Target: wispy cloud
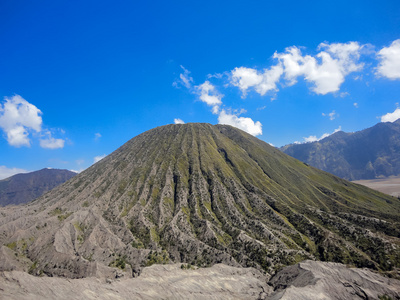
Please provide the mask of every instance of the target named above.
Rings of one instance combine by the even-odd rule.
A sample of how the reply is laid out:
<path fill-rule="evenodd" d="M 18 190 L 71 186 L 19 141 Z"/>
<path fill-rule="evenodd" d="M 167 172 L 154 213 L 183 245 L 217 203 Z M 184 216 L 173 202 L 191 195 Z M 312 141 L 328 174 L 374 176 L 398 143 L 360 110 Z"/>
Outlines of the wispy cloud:
<path fill-rule="evenodd" d="M 173 86 L 179 88 L 180 84 L 188 89 L 192 89 L 193 79 L 190 75 L 191 72 L 182 66 L 182 65 L 180 66 L 183 71 L 183 73 L 180 73 L 179 78 L 173 82 Z"/>
<path fill-rule="evenodd" d="M 102 136 L 100 133 L 95 133 L 94 141 L 95 139 L 95 141 L 99 140 Z"/>
<path fill-rule="evenodd" d="M 326 113 L 322 113 L 322 116 L 326 116 L 329 117 L 330 120 L 334 120 L 338 115 L 336 113 L 334 109 L 332 112 L 328 113 L 324 114 Z"/>

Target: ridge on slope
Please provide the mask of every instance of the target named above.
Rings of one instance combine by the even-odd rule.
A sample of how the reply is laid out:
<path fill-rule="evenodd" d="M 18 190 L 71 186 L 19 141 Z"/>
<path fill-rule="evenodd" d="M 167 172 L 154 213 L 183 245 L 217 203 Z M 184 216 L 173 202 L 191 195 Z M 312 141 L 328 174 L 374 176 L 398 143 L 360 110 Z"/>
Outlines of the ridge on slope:
<path fill-rule="evenodd" d="M 141 268 L 156 263 L 182 262 L 205 266 L 222 263 L 234 266 L 249 266 L 264 270 L 272 274 L 279 268 L 308 258 L 338 262 L 385 271 L 396 271 L 400 266 L 400 200 L 323 172 L 294 159 L 245 132 L 227 125 L 185 124 L 163 126 L 146 132 L 132 139 L 108 156 L 77 176 L 28 205 L 1 209 L 0 230 L 0 270 L 27 270 L 31 273 L 75 278 L 93 276 L 115 276 L 115 267 L 123 269 L 126 276 L 138 274 Z"/>
<path fill-rule="evenodd" d="M 44 168 L 40 170 L 32 172 L 14 175 L 0 181 L 0 206 L 10 205 L 12 204 L 16 205 L 26 203 L 31 201 L 73 177 L 76 173 L 68 170 Z"/>
<path fill-rule="evenodd" d="M 281 148 L 283 152 L 291 156 L 320 169 L 349 180 L 368 179 L 372 179 L 384 176 L 400 175 L 400 119 L 394 122 L 379 123 L 372 127 L 353 133 L 337 132 L 319 141 L 301 144 L 293 144 L 287 145 Z"/>

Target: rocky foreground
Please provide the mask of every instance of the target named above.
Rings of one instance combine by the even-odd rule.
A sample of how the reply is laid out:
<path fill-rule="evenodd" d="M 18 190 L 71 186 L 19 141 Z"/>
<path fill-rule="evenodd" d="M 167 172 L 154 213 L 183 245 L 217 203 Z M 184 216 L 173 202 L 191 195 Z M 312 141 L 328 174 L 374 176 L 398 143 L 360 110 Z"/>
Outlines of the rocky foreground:
<path fill-rule="evenodd" d="M 253 268 L 238 268 L 220 264 L 209 268 L 191 269 L 182 269 L 181 264 L 155 265 L 145 268 L 138 278 L 122 278 L 112 281 L 101 278 L 70 279 L 51 277 L 36 277 L 20 271 L 4 272 L 0 273 L 0 299 L 116 299 L 265 299 L 370 299 L 400 299 L 400 281 L 384 277 L 367 269 L 348 268 L 343 264 L 311 261 L 305 261 L 295 265 L 286 267 L 271 278 L 257 270 Z"/>

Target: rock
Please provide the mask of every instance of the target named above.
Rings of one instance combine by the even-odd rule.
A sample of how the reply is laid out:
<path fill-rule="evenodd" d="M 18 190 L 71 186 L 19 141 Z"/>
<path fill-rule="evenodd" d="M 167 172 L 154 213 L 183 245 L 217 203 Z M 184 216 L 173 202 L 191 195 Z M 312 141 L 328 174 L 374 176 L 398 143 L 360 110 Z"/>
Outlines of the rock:
<path fill-rule="evenodd" d="M 270 280 L 269 284 L 274 288 L 274 292 L 269 299 L 273 300 L 284 299 L 310 300 L 317 299 L 330 299 L 335 300 L 344 299 L 379 299 L 380 296 L 388 295 L 392 299 L 400 299 L 400 281 L 384 277 L 367 269 L 353 268 L 349 268 L 342 264 L 337 263 L 319 262 L 307 260 L 298 264 L 291 266 L 285 268 L 279 272 Z"/>
<path fill-rule="evenodd" d="M 20 271 L 0 272 L 0 299 L 38 299 L 78 299 L 172 299 L 228 299 L 303 300 L 324 299 L 328 300 L 367 299 L 378 299 L 384 295 L 392 299 L 400 299 L 400 281 L 384 277 L 379 274 L 366 269 L 349 268 L 339 263 L 305 261 L 298 264 L 284 268 L 268 281 L 269 276 L 264 274 L 253 268 L 238 268 L 221 264 L 217 264 L 210 268 L 188 269 L 181 269 L 181 264 L 155 265 L 144 268 L 140 276 L 136 278 L 102 279 L 91 277 L 80 279 L 72 279 L 52 277 L 36 277 Z"/>
<path fill-rule="evenodd" d="M 51 277 L 36 277 L 20 271 L 4 272 L 0 273 L 0 294 L 2 299 L 18 300 L 53 299 L 63 300 L 78 299 L 108 299 L 112 300 L 123 299 L 242 299 L 257 299 L 261 296 L 271 292 L 272 288 L 266 284 L 268 277 L 253 268 L 237 268 L 225 265 L 219 264 L 209 268 L 182 270 L 179 263 L 171 265 L 155 265 L 145 268 L 139 277 L 114 281 L 107 279 L 107 284 L 103 281 L 96 278 L 70 279 Z"/>

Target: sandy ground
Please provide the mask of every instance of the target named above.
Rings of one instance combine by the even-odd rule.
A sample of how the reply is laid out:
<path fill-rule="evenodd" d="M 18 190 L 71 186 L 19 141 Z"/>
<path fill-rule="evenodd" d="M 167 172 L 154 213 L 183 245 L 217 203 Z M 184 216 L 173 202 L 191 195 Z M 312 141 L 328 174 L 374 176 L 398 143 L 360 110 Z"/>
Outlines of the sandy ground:
<path fill-rule="evenodd" d="M 379 191 L 393 196 L 398 197 L 400 196 L 400 176 L 394 176 L 392 177 L 384 178 L 380 179 L 366 180 L 360 180 L 354 181 L 354 182 L 368 187 Z"/>

